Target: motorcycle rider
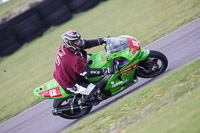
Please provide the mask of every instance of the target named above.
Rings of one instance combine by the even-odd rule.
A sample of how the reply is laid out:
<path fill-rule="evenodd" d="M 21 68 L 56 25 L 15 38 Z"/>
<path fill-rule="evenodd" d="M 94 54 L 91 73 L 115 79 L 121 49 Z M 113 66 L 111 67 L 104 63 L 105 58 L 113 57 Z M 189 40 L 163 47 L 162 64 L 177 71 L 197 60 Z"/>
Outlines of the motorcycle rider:
<path fill-rule="evenodd" d="M 60 46 L 57 52 L 55 60 L 55 70 L 53 75 L 55 79 L 58 83 L 65 91 L 67 93 L 82 94 L 85 96 L 85 100 L 88 101 L 96 101 L 99 99 L 96 99 L 95 94 L 98 88 L 96 85 L 85 80 L 86 79 L 92 77 L 109 74 L 113 74 L 115 70 L 115 69 L 114 65 L 110 65 L 112 66 L 108 68 L 99 69 L 101 68 L 90 68 L 87 64 L 87 52 L 83 49 L 86 49 L 94 47 L 100 45 L 102 45 L 106 41 L 102 38 L 101 38 L 90 40 L 83 40 L 81 36 L 77 31 L 71 30 L 64 33 L 61 37 L 62 39 L 64 44 Z"/>

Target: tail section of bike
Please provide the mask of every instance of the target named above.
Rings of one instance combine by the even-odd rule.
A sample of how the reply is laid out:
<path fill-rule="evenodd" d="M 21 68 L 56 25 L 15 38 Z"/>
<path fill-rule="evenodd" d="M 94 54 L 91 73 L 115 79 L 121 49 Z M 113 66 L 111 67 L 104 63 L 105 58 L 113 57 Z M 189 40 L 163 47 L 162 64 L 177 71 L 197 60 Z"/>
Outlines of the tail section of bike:
<path fill-rule="evenodd" d="M 67 94 L 64 90 L 57 82 L 54 78 L 53 80 L 51 80 L 40 86 L 35 89 L 34 88 L 33 94 L 34 92 L 34 95 L 38 96 L 43 99 L 56 99 L 65 98 L 71 96 L 71 94 Z"/>

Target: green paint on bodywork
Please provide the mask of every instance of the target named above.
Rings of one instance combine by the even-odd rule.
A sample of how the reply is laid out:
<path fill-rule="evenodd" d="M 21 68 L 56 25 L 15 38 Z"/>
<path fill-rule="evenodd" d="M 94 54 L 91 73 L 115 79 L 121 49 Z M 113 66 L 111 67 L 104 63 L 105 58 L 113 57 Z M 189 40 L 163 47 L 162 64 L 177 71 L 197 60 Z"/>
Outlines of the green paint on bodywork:
<path fill-rule="evenodd" d="M 139 61 L 145 60 L 148 56 L 150 52 L 150 50 L 141 50 L 141 45 L 139 50 L 128 48 L 112 54 L 108 54 L 105 52 L 100 52 L 93 55 L 89 58 L 87 60 L 89 67 L 94 68 L 107 68 L 111 65 L 111 61 L 116 58 L 122 58 L 127 62 L 123 63 L 125 62 L 121 63 L 123 64 L 121 68 L 112 75 L 111 76 L 105 85 L 103 85 L 104 89 L 107 90 L 111 90 L 111 91 L 113 95 L 119 92 L 125 88 L 129 83 L 133 83 L 135 71 L 139 63 Z M 56 81 L 55 79 L 52 80 L 46 83 L 35 89 L 33 93 L 41 98 L 46 99 L 52 99 L 65 98 L 71 96 L 71 94 L 67 94 L 63 89 Z M 95 77 L 87 79 L 89 82 L 96 83 L 100 81 L 104 76 L 97 76 L 99 77 Z M 133 37 L 125 35 L 122 35 L 121 38 L 133 38 Z"/>
<path fill-rule="evenodd" d="M 140 58 L 140 61 L 144 60 L 149 56 L 150 52 L 150 50 L 142 50 L 141 54 L 139 58 Z"/>
<path fill-rule="evenodd" d="M 51 80 L 44 84 L 38 87 L 33 91 L 34 95 L 38 96 L 43 99 L 57 99 L 64 98 L 72 95 L 70 94 L 65 93 L 64 89 L 59 85 L 55 79 L 54 79 L 52 80 Z M 52 94 L 51 92 L 48 92 L 55 89 L 55 88 L 59 89 L 59 97 L 55 97 L 56 95 L 56 92 L 55 91 L 51 91 L 55 93 Z M 54 94 L 55 96 L 53 96 Z"/>

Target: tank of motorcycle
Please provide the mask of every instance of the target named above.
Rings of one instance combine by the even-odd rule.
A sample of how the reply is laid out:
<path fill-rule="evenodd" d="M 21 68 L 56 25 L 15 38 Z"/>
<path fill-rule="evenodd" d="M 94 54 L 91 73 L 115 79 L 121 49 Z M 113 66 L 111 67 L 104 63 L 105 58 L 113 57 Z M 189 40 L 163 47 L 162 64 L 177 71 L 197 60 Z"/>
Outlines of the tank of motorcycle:
<path fill-rule="evenodd" d="M 69 96 L 72 94 L 69 94 L 65 93 L 65 92 L 61 86 L 59 85 L 55 79 L 51 80 L 40 86 L 35 89 L 34 88 L 33 94 L 34 92 L 34 95 L 38 96 L 43 99 L 53 99 L 64 98 Z"/>

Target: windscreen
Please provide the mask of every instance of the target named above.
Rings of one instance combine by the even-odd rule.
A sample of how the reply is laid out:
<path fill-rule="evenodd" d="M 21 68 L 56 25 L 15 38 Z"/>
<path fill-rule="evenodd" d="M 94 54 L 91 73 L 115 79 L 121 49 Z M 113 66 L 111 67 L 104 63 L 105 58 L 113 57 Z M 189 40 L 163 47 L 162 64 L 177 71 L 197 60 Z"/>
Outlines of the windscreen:
<path fill-rule="evenodd" d="M 111 38 L 106 38 L 106 44 L 107 44 L 106 48 L 107 52 L 106 50 L 106 55 L 108 55 L 121 51 L 125 50 L 129 45 L 129 41 L 125 38 L 115 37 Z"/>

